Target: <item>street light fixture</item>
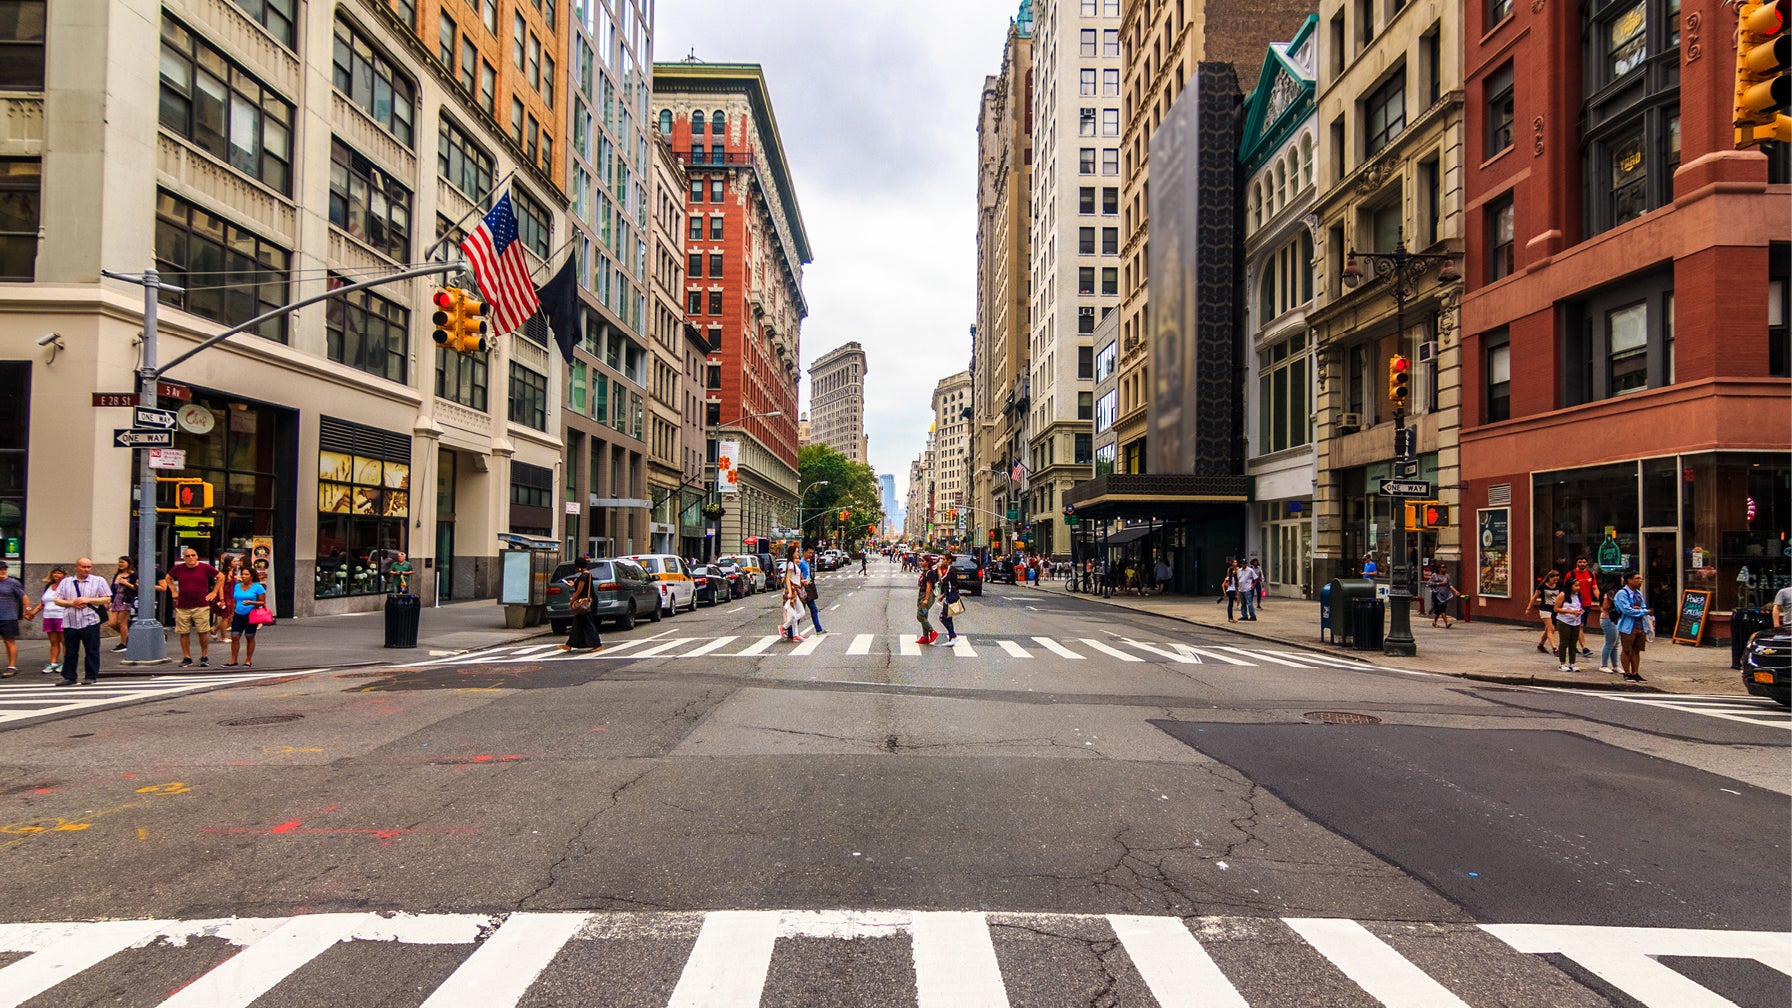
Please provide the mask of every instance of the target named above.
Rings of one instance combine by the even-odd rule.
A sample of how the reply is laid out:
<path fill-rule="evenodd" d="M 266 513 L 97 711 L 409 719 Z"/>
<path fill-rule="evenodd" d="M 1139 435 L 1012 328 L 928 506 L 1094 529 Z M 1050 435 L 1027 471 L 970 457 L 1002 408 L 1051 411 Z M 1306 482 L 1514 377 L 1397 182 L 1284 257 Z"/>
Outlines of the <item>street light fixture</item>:
<path fill-rule="evenodd" d="M 797 503 L 797 510 L 798 520 L 797 524 L 799 544 L 806 535 L 806 523 L 803 516 L 805 499 L 808 491 L 822 486 L 830 485 L 828 480 L 819 480 L 806 484 L 800 484 Z"/>
<path fill-rule="evenodd" d="M 1355 288 L 1365 275 L 1357 259 L 1366 261 L 1375 278 L 1390 280 L 1389 292 L 1395 303 L 1396 339 L 1405 337 L 1404 312 L 1408 301 L 1418 296 L 1417 285 L 1434 266 L 1438 269 L 1437 279 L 1440 283 L 1451 284 L 1461 280 L 1454 253 L 1428 254 L 1407 252 L 1401 232 L 1397 231 L 1394 249 L 1389 253 L 1361 253 L 1350 249 L 1340 277 L 1347 287 Z M 1391 578 L 1389 597 L 1390 613 L 1388 633 L 1384 641 L 1384 655 L 1409 657 L 1416 655 L 1416 642 L 1411 631 L 1411 565 L 1407 564 L 1404 521 L 1393 523 L 1394 539 L 1394 556 L 1390 558 Z M 1416 456 L 1405 430 L 1405 409 L 1397 402 L 1394 414 L 1396 445 L 1406 446 L 1408 454 Z M 1407 460 L 1405 456 L 1396 456 L 1396 463 Z"/>

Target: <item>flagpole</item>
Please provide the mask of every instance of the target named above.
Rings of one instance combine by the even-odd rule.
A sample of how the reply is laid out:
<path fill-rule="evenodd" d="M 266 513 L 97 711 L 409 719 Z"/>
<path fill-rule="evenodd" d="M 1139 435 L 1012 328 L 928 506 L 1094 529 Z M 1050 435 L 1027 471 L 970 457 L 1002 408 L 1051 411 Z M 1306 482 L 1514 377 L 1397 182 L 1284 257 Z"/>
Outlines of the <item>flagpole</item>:
<path fill-rule="evenodd" d="M 449 228 L 429 247 L 420 259 L 427 262 L 443 245 L 451 237 L 451 232 L 459 228 L 475 215 L 483 215 L 483 211 L 476 205 Z M 517 169 L 513 168 L 507 172 L 493 185 L 491 192 L 496 195 L 516 174 Z"/>

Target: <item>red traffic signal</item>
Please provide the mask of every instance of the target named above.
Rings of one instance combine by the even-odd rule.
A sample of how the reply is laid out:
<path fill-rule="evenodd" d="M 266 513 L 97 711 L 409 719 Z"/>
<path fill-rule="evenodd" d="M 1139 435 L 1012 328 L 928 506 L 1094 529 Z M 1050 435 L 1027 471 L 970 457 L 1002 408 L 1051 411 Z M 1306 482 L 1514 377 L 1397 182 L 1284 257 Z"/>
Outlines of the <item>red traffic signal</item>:
<path fill-rule="evenodd" d="M 1748 0 L 1739 6 L 1734 117 L 1736 149 L 1744 149 L 1766 141 L 1792 142 L 1792 119 L 1781 111 L 1792 97 L 1792 81 L 1787 74 L 1792 61 L 1792 42 L 1788 38 L 1778 0 L 1762 3 Z"/>
<path fill-rule="evenodd" d="M 1421 514 L 1421 526 L 1426 529 L 1435 529 L 1446 528 L 1450 526 L 1450 506 L 1439 503 L 1428 503 L 1423 506 Z"/>
<path fill-rule="evenodd" d="M 1388 360 L 1388 398 L 1390 403 L 1397 412 L 1404 412 L 1407 408 L 1410 394 L 1411 364 L 1409 359 L 1399 354 L 1394 354 Z"/>

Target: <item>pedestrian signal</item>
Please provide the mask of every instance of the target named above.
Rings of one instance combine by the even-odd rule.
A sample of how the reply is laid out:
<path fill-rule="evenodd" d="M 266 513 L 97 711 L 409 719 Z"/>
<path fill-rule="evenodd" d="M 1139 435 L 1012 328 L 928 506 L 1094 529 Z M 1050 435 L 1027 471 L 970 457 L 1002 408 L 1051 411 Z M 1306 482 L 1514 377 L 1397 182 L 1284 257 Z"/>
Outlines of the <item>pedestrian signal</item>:
<path fill-rule="evenodd" d="M 214 504 L 214 486 L 209 482 L 198 479 L 178 477 L 159 477 L 157 481 L 156 510 L 160 513 L 192 513 L 212 510 Z"/>
<path fill-rule="evenodd" d="M 434 327 L 432 337 L 437 344 L 463 354 L 482 353 L 488 349 L 485 317 L 489 311 L 488 305 L 475 299 L 464 289 L 450 287 L 437 291 L 432 299 L 436 309 L 432 316 Z"/>
<path fill-rule="evenodd" d="M 1423 505 L 1421 509 L 1421 523 L 1426 530 L 1446 528 L 1451 525 L 1450 506 L 1435 502 L 1431 502 Z"/>

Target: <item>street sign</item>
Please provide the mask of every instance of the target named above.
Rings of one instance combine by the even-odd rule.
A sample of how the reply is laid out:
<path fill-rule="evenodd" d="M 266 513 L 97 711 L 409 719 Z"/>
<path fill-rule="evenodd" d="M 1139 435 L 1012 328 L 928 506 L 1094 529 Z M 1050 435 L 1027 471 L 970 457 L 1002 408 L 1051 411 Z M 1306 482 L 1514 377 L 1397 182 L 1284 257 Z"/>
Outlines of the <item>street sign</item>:
<path fill-rule="evenodd" d="M 1399 460 L 1395 464 L 1396 475 L 1401 478 L 1412 478 L 1418 476 L 1420 469 L 1420 463 L 1416 460 Z"/>
<path fill-rule="evenodd" d="M 175 411 L 156 408 L 148 408 L 139 406 L 134 409 L 133 422 L 136 427 L 163 430 L 172 430 L 175 425 Z"/>
<path fill-rule="evenodd" d="M 159 398 L 176 400 L 186 402 L 192 400 L 192 390 L 188 387 L 168 382 L 158 381 L 156 394 Z"/>
<path fill-rule="evenodd" d="M 172 444 L 172 432 L 156 430 L 114 429 L 114 444 L 118 447 L 166 447 Z"/>
<path fill-rule="evenodd" d="M 1378 493 L 1383 496 L 1410 498 L 1429 499 L 1433 497 L 1432 484 L 1428 481 L 1389 479 L 1381 481 Z"/>
<path fill-rule="evenodd" d="M 149 464 L 151 469 L 161 469 L 178 470 L 186 468 L 185 450 L 166 448 L 149 448 Z"/>
<path fill-rule="evenodd" d="M 139 401 L 138 393 L 133 392 L 92 392 L 91 405 L 96 408 L 127 407 L 132 407 L 137 405 Z"/>

